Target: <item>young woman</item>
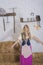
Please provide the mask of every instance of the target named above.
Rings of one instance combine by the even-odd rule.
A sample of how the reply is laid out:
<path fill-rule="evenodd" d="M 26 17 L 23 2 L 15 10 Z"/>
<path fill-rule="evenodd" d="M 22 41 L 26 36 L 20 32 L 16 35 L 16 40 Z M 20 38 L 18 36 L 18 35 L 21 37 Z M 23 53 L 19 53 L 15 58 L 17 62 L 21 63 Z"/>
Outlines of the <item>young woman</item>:
<path fill-rule="evenodd" d="M 43 44 L 43 43 L 40 39 L 33 35 L 31 36 L 30 30 L 28 25 L 25 25 L 23 28 L 23 30 L 20 36 L 16 42 L 15 40 L 15 42 L 12 46 L 12 48 L 19 42 L 21 46 L 21 50 L 20 59 L 20 65 L 32 65 L 32 47 L 30 41 L 32 39 L 33 39 L 39 43 Z"/>

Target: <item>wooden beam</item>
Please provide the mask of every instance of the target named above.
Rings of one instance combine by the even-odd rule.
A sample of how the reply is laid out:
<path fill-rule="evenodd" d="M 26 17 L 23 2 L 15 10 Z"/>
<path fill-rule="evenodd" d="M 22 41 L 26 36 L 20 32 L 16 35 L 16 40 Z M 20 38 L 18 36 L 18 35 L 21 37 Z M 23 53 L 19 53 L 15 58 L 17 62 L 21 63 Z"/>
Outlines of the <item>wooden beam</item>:
<path fill-rule="evenodd" d="M 0 17 L 5 16 L 16 16 L 16 13 L 8 13 L 4 14 L 0 14 Z"/>

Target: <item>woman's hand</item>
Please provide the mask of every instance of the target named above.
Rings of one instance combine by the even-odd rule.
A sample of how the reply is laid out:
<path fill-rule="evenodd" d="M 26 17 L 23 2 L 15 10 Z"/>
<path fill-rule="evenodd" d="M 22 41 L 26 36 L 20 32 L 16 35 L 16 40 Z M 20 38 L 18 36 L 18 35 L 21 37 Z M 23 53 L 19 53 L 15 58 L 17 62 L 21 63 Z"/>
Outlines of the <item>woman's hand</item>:
<path fill-rule="evenodd" d="M 40 43 L 43 45 L 43 42 Z"/>
<path fill-rule="evenodd" d="M 12 48 L 16 46 L 18 46 L 19 40 L 16 40 L 12 46 L 10 47 Z"/>

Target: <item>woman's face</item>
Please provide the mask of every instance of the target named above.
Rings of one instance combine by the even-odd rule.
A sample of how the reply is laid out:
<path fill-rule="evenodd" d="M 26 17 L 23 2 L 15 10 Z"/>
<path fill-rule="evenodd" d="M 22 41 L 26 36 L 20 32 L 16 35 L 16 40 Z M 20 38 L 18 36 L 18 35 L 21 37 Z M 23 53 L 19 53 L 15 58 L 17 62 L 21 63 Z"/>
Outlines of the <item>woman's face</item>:
<path fill-rule="evenodd" d="M 25 32 L 28 32 L 29 30 L 29 29 L 26 25 L 25 27 Z"/>

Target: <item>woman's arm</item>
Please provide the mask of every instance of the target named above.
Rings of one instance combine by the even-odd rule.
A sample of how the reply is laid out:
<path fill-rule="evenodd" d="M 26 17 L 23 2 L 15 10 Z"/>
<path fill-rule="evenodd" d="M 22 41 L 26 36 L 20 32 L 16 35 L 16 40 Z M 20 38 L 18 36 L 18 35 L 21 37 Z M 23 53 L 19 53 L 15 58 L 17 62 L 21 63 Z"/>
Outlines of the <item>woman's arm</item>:
<path fill-rule="evenodd" d="M 43 42 L 37 37 L 33 35 L 32 34 L 32 39 L 39 43 L 43 44 Z"/>
<path fill-rule="evenodd" d="M 13 45 L 10 47 L 12 48 L 16 45 L 18 45 L 18 42 L 19 44 L 22 38 L 21 37 L 21 35 L 20 35 Z"/>
<path fill-rule="evenodd" d="M 10 47 L 12 48 L 20 42 L 19 40 L 16 40 L 12 46 Z"/>

